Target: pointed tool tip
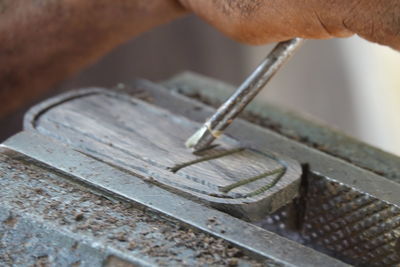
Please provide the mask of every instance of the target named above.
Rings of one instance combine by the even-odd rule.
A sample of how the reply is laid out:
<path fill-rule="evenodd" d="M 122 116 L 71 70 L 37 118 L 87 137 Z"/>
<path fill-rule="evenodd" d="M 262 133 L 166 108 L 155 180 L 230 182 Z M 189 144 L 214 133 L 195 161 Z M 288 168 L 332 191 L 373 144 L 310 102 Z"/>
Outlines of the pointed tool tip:
<path fill-rule="evenodd" d="M 204 135 L 207 131 L 208 130 L 206 126 L 203 125 L 200 129 L 199 129 L 190 137 L 189 137 L 185 143 L 185 146 L 193 150 L 193 152 L 196 152 L 197 149 L 196 148 L 200 142 Z"/>

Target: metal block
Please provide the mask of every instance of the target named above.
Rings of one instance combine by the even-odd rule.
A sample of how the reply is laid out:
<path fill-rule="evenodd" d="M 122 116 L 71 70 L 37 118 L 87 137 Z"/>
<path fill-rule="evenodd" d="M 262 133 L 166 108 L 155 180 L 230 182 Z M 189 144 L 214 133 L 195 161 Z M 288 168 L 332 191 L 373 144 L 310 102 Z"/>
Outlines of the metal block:
<path fill-rule="evenodd" d="M 271 106 L 251 106 L 252 114 L 245 115 L 254 123 L 238 119 L 228 131 L 229 135 L 251 148 L 260 150 L 267 149 L 297 160 L 303 164 L 302 184 L 299 197 L 278 211 L 255 222 L 249 223 L 214 209 L 143 180 L 122 169 L 76 151 L 58 141 L 34 132 L 26 132 L 7 140 L 0 152 L 2 159 L 0 169 L 2 188 L 7 188 L 0 195 L 2 211 L 2 241 L 8 240 L 0 250 L 6 251 L 11 241 L 3 236 L 11 236 L 13 221 L 10 211 L 30 221 L 41 217 L 39 225 L 52 226 L 62 237 L 80 225 L 81 221 L 67 220 L 70 224 L 62 225 L 62 218 L 77 218 L 66 216 L 54 216 L 47 202 L 73 203 L 67 213 L 83 207 L 79 202 L 68 200 L 68 194 L 81 194 L 88 190 L 111 199 L 118 199 L 121 203 L 115 206 L 112 201 L 88 205 L 106 210 L 110 213 L 122 205 L 133 205 L 125 209 L 131 212 L 126 216 L 140 221 L 135 213 L 148 219 L 137 229 L 131 228 L 133 235 L 128 235 L 127 240 L 143 241 L 140 228 L 167 226 L 167 232 L 192 231 L 204 235 L 201 243 L 210 238 L 241 251 L 248 258 L 240 258 L 239 265 L 256 265 L 260 262 L 296 266 L 339 266 L 347 263 L 357 265 L 399 265 L 399 227 L 400 187 L 398 183 L 400 159 L 344 136 L 327 128 L 297 117 Z M 214 111 L 212 105 L 230 94 L 229 87 L 209 79 L 188 74 L 165 82 L 169 88 L 145 81 L 137 81 L 133 86 L 119 87 L 123 92 L 191 120 L 201 122 Z M 113 255 L 123 260 L 137 264 L 197 264 L 206 258 L 202 253 L 200 261 L 192 252 L 200 248 L 192 244 L 185 247 L 189 250 L 172 246 L 177 256 L 170 258 L 135 250 L 127 250 L 126 241 L 116 241 L 106 235 L 113 230 L 107 227 L 99 233 L 96 229 L 78 231 L 79 235 L 73 237 L 94 241 L 86 243 L 93 249 L 102 248 L 98 258 L 104 265 Z M 32 192 L 38 187 L 47 191 L 60 183 L 66 183 L 48 198 L 35 196 L 23 197 L 24 192 Z M 156 231 L 161 236 L 148 242 L 153 247 L 163 247 L 156 252 L 164 252 L 169 243 L 167 234 Z M 217 251 L 211 264 L 227 265 L 230 259 L 225 257 Z M 52 255 L 60 255 L 59 251 L 42 248 L 52 261 Z M 12 175 L 16 165 L 21 166 L 16 177 L 24 177 L 23 183 Z M 42 180 L 32 173 L 31 168 L 38 168 L 43 175 Z M 31 111 L 25 119 L 26 127 L 32 122 Z M 154 211 L 151 219 L 139 210 Z M 18 234 L 14 230 L 16 244 L 24 248 L 26 242 L 16 242 Z M 115 213 L 121 228 L 126 222 Z M 55 235 L 43 242 L 50 243 Z M 28 252 L 19 252 L 15 249 L 15 255 Z M 38 224 L 31 223 L 31 228 Z M 157 244 L 156 240 L 164 240 Z"/>
<path fill-rule="evenodd" d="M 68 93 L 50 99 L 29 111 L 27 116 L 30 120 L 25 120 L 25 130 L 32 130 L 59 140 L 88 155 L 131 172 L 135 175 L 181 194 L 194 198 L 214 207 L 228 212 L 246 220 L 257 220 L 289 203 L 297 196 L 300 183 L 301 169 L 299 164 L 291 159 L 264 149 L 247 148 L 234 139 L 224 136 L 219 139 L 217 147 L 209 149 L 201 154 L 193 154 L 184 145 L 184 140 L 197 128 L 198 124 L 167 110 L 120 93 L 115 93 L 105 89 L 93 88 Z"/>

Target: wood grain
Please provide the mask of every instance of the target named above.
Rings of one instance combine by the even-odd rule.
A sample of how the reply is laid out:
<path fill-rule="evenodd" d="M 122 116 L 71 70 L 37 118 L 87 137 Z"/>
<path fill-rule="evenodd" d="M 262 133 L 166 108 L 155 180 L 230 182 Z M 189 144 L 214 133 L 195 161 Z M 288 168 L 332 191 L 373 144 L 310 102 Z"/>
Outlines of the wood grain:
<path fill-rule="evenodd" d="M 277 209 L 288 202 L 296 196 L 301 174 L 300 166 L 294 161 L 281 156 L 245 148 L 229 155 L 192 164 L 173 173 L 170 169 L 177 165 L 223 153 L 242 147 L 237 141 L 225 136 L 218 140 L 218 146 L 200 155 L 194 155 L 184 145 L 185 141 L 200 125 L 184 117 L 176 115 L 164 109 L 128 96 L 98 89 L 93 89 L 58 98 L 49 105 L 43 105 L 31 115 L 36 130 L 71 145 L 76 149 L 95 158 L 149 180 L 176 192 L 197 199 L 238 216 L 250 219 L 262 216 Z M 238 186 L 228 192 L 222 192 L 221 188 L 278 169 L 286 170 L 280 178 L 277 174 L 264 177 L 252 182 Z M 259 190 L 269 185 L 273 186 L 264 192 Z"/>

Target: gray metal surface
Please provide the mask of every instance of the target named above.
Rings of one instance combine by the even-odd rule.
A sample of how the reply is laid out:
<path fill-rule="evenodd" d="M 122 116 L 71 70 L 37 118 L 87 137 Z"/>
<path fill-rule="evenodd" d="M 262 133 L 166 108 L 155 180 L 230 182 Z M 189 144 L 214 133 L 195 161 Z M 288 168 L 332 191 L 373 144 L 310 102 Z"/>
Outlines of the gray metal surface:
<path fill-rule="evenodd" d="M 71 178 L 47 168 L 21 154 L 0 147 L 0 266 L 116 266 L 112 263 L 123 263 L 125 267 L 138 266 L 198 266 L 211 265 L 224 266 L 236 263 L 240 266 L 261 266 L 265 264 L 275 265 L 273 261 L 252 258 L 245 255 L 243 250 L 229 244 L 221 238 L 216 238 L 186 226 L 173 218 L 163 216 L 134 202 L 125 201 L 90 189 L 72 181 Z M 147 197 L 151 199 L 158 196 L 147 192 Z M 159 197 L 158 201 L 162 201 L 164 197 Z"/>
<path fill-rule="evenodd" d="M 329 266 L 342 266 L 342 263 L 317 252 L 246 222 L 176 195 L 144 181 L 137 177 L 79 153 L 48 138 L 33 132 L 23 132 L 6 141 L 2 146 L 37 160 L 62 172 L 71 176 L 71 177 L 94 188 L 134 202 L 177 219 L 182 222 L 212 235 L 223 239 L 254 254 L 284 265 L 309 266 L 319 266 L 324 263 L 329 263 Z M 210 219 L 219 223 L 210 225 Z M 150 177 L 141 177 L 150 181 Z"/>
<path fill-rule="evenodd" d="M 400 211 L 399 207 L 386 202 L 327 178 L 310 174 L 307 180 L 307 187 L 301 200 L 285 207 L 255 224 L 291 239 L 349 263 L 357 265 L 380 266 L 389 266 L 398 265 L 400 261 L 400 252 L 399 248 L 400 238 Z"/>
<path fill-rule="evenodd" d="M 328 250 L 343 258 L 352 259 L 353 263 L 360 263 L 378 266 L 391 266 L 400 264 L 400 208 L 397 206 L 379 199 L 375 197 L 353 189 L 343 184 L 322 177 L 314 176 L 310 176 L 309 181 L 309 185 L 305 196 L 306 200 L 306 204 L 301 232 L 306 244 L 311 244 Z"/>

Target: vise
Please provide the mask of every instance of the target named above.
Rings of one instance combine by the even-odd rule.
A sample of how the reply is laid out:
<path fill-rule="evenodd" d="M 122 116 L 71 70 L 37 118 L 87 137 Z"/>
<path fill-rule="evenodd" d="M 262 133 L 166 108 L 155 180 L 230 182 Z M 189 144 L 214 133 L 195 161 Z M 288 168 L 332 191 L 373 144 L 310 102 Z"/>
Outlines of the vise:
<path fill-rule="evenodd" d="M 219 145 L 201 155 L 188 155 L 180 146 L 232 91 L 231 87 L 221 82 L 192 73 L 184 73 L 158 84 L 143 80 L 109 89 L 91 88 L 72 91 L 45 101 L 35 106 L 25 115 L 23 131 L 9 138 L 0 147 L 0 262 L 2 266 L 199 266 L 207 265 L 230 266 L 340 266 L 352 265 L 391 266 L 400 264 L 400 158 L 360 142 L 331 129 L 269 104 L 252 103 L 221 140 Z"/>

